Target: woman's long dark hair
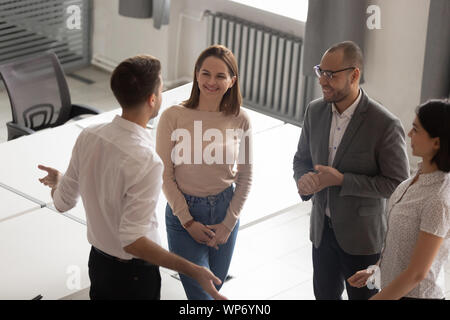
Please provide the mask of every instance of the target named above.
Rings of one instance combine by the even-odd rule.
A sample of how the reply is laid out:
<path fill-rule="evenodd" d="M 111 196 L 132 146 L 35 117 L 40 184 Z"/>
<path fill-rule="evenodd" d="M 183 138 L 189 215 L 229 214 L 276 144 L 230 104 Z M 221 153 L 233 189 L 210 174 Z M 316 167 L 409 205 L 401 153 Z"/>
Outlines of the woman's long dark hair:
<path fill-rule="evenodd" d="M 449 99 L 432 99 L 422 104 L 416 108 L 416 114 L 422 126 L 432 138 L 438 137 L 440 142 L 440 148 L 431 161 L 437 165 L 439 170 L 446 172 L 450 172 L 450 104 Z"/>

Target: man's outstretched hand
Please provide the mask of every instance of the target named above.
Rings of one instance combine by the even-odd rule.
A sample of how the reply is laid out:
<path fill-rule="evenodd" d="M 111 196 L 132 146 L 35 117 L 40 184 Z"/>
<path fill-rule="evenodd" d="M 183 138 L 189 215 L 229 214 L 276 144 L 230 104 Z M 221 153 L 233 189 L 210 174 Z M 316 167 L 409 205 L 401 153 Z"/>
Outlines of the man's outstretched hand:
<path fill-rule="evenodd" d="M 47 172 L 47 176 L 43 177 L 45 178 L 40 178 L 39 181 L 43 184 L 50 187 L 50 188 L 55 189 L 57 186 L 62 176 L 62 174 L 57 170 L 53 168 L 44 166 L 42 165 L 38 165 L 39 169 Z"/>

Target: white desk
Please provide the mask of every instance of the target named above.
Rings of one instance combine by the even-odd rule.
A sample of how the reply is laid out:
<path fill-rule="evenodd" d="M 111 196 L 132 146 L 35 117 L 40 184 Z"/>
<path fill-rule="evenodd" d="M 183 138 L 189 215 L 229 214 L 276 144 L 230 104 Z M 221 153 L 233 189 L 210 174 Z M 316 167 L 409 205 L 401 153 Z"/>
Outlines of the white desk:
<path fill-rule="evenodd" d="M 90 248 L 86 235 L 86 226 L 81 223 L 87 221 L 81 199 L 75 208 L 67 212 L 65 216 L 47 208 L 40 209 L 40 205 L 8 190 L 0 187 L 0 197 L 2 205 L 0 212 L 0 299 L 31 299 L 40 294 L 46 299 L 59 299 L 90 286 L 88 275 L 88 260 Z M 52 205 L 52 201 L 49 188 L 44 186 L 37 180 L 46 174 L 36 167 L 39 163 L 65 171 L 70 161 L 73 146 L 81 130 L 89 125 L 111 121 L 116 114 L 120 114 L 120 108 L 112 111 L 54 128 L 41 131 L 29 136 L 25 136 L 15 140 L 0 144 L 1 164 L 0 179 L 1 183 L 39 201 Z M 164 92 L 161 112 L 166 108 L 187 98 L 190 92 L 190 84 L 171 91 Z M 165 230 L 164 210 L 166 201 L 162 193 L 158 206 L 158 218 L 161 230 Z M 80 273 L 80 287 L 68 288 L 67 282 L 76 275 L 78 269 Z M 161 235 L 162 245 L 167 248 L 165 232 Z"/>
<path fill-rule="evenodd" d="M 86 226 L 86 216 L 84 207 L 82 202 L 80 198 L 75 207 L 63 213 L 61 213 L 55 208 L 53 203 L 49 203 L 45 206 L 49 209 L 57 213 L 67 217 L 72 220 L 82 224 Z"/>
<path fill-rule="evenodd" d="M 71 156 L 74 144 L 80 132 L 86 127 L 90 125 L 109 122 L 114 118 L 114 116 L 121 113 L 121 109 L 116 109 L 96 116 L 89 117 L 79 121 L 69 123 L 59 127 L 43 130 L 31 135 L 0 144 L 0 153 L 2 156 L 0 160 L 0 164 L 2 168 L 0 172 L 0 182 L 45 203 L 51 203 L 52 201 L 49 189 L 41 184 L 38 179 L 43 177 L 46 173 L 38 169 L 36 165 L 41 164 L 55 168 L 63 172 L 67 169 Z M 163 93 L 163 101 L 160 113 L 173 104 L 179 103 L 188 98 L 191 88 L 191 83 Z M 155 130 L 151 130 L 152 135 L 155 137 Z"/>
<path fill-rule="evenodd" d="M 178 104 L 185 100 L 189 97 L 191 90 L 192 84 L 188 82 L 188 84 L 166 91 L 162 93 L 163 97 L 161 107 L 159 113 L 157 117 L 151 120 L 152 127 L 156 128 L 157 123 L 162 112 L 171 106 Z M 117 108 L 108 112 L 105 112 L 99 115 L 89 117 L 75 122 L 79 127 L 84 128 L 94 124 L 104 123 L 112 121 L 115 115 L 121 115 L 121 108 Z"/>
<path fill-rule="evenodd" d="M 242 214 L 241 225 L 248 223 L 296 204 L 300 202 L 292 177 L 292 160 L 295 153 L 301 129 L 291 125 L 285 124 L 281 121 L 261 114 L 246 108 L 251 120 L 253 128 L 254 146 L 254 180 L 250 195 Z M 39 132 L 30 136 L 26 136 L 0 145 L 1 164 L 0 182 L 5 184 L 48 204 L 52 202 L 49 189 L 39 183 L 38 178 L 44 177 L 46 173 L 36 168 L 39 163 L 53 167 L 61 171 L 66 171 L 71 155 L 72 149 L 76 139 L 83 128 L 93 124 L 103 123 L 111 121 L 115 115 L 120 114 L 120 108 L 59 127 Z M 163 99 L 160 114 L 167 108 L 188 98 L 191 90 L 191 83 L 177 88 L 163 92 Z M 85 221 L 84 209 L 79 205 L 68 213 Z M 164 210 L 158 213 L 159 222 L 164 220 Z M 163 210 L 166 203 L 164 198 L 160 204 Z M 156 129 L 151 129 L 151 133 L 154 138 Z M 159 115 L 154 122 L 156 128 L 159 119 Z M 264 205 L 261 205 L 261 199 L 265 199 Z M 288 147 L 290 152 L 285 152 Z"/>
<path fill-rule="evenodd" d="M 46 299 L 58 299 L 88 287 L 90 283 L 88 276 L 88 261 L 90 249 L 86 235 L 86 227 L 81 224 L 72 221 L 46 208 L 42 208 L 21 216 L 0 223 L 1 244 L 0 249 L 0 300 L 7 299 L 31 299 L 40 294 Z M 76 288 L 77 280 L 73 281 L 78 274 L 80 287 Z"/>
<path fill-rule="evenodd" d="M 42 185 L 38 180 L 46 175 L 46 172 L 42 171 L 37 168 L 38 164 L 50 166 L 64 172 L 66 170 L 70 160 L 74 144 L 78 136 L 82 129 L 73 123 L 55 128 L 43 130 L 31 135 L 0 144 L 0 151 L 1 157 L 0 162 L 2 169 L 0 172 L 0 182 L 8 186 L 18 190 L 45 203 L 52 202 L 49 188 Z"/>
<path fill-rule="evenodd" d="M 1 201 L 0 206 L 0 224 L 4 221 L 9 220 L 14 218 L 28 213 L 41 208 L 40 205 L 25 198 L 13 192 L 3 188 L 0 185 L 0 197 Z"/>
<path fill-rule="evenodd" d="M 85 212 L 81 201 L 64 216 L 47 208 L 38 209 L 34 203 L 17 195 L 13 195 L 0 188 L 0 200 L 6 204 L 1 210 L 0 221 L 0 299 L 30 299 L 41 293 L 47 299 L 61 298 L 76 291 L 70 290 L 65 286 L 68 276 L 65 271 L 70 264 L 80 266 L 82 273 L 82 289 L 88 287 L 87 266 L 89 247 L 86 236 Z M 242 213 L 241 226 L 283 210 L 300 202 L 292 176 L 292 160 L 295 153 L 301 130 L 297 127 L 284 124 L 280 121 L 247 109 L 252 122 L 254 142 L 254 167 L 253 186 Z M 66 170 L 70 160 L 73 146 L 81 130 L 90 125 L 111 121 L 116 114 L 120 114 L 120 108 L 55 128 L 46 130 L 8 142 L 0 144 L 0 182 L 49 205 L 52 201 L 49 188 L 44 186 L 37 180 L 46 174 L 37 168 L 38 164 L 50 166 L 62 171 Z M 178 88 L 164 92 L 160 114 L 167 108 L 188 98 L 191 90 L 191 83 Z M 162 246 L 167 248 L 167 240 L 165 228 L 165 212 L 166 200 L 162 192 L 156 209 Z M 156 128 L 159 118 L 153 122 Z M 155 138 L 155 128 L 151 132 Z"/>

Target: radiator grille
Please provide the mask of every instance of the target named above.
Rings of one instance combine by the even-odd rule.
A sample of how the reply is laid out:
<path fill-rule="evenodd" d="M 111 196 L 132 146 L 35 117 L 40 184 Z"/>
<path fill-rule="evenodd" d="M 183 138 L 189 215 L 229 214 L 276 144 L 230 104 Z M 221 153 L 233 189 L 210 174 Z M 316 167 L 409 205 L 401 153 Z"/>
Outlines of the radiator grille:
<path fill-rule="evenodd" d="M 237 58 L 240 70 L 240 79 L 244 105 L 249 108 L 296 125 L 302 125 L 306 99 L 306 84 L 308 83 L 301 74 L 302 39 L 255 23 L 219 12 L 215 13 L 208 12 L 208 40 L 210 44 L 222 44 L 231 49 Z"/>
<path fill-rule="evenodd" d="M 0 0 L 0 65 L 15 59 L 46 52 L 55 52 L 66 72 L 89 64 L 90 45 L 89 38 L 91 0 Z M 67 8 L 73 4 L 80 9 L 80 28 L 68 28 L 67 21 L 71 15 L 67 12 Z"/>

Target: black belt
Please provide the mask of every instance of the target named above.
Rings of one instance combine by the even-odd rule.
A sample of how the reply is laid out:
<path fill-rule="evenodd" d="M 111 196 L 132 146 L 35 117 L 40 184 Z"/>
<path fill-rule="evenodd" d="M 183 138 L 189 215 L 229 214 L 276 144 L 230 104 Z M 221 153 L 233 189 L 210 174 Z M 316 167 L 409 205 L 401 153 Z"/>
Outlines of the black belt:
<path fill-rule="evenodd" d="M 119 258 L 108 254 L 93 246 L 91 247 L 95 250 L 94 251 L 107 258 L 110 260 L 111 260 L 123 263 L 130 264 L 140 265 L 155 266 L 144 260 L 135 258 L 128 260 Z"/>

